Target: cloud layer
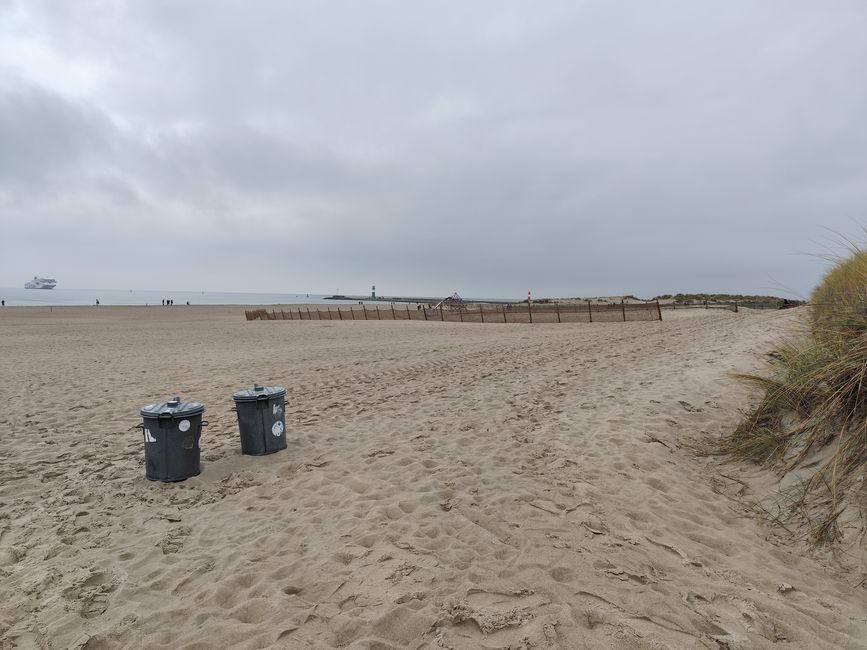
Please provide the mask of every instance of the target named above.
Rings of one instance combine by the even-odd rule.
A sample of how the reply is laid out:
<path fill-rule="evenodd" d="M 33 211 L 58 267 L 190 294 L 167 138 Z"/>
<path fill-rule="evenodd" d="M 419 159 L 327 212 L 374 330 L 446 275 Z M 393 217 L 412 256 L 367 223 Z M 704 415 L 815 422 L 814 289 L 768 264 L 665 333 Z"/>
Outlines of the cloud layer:
<path fill-rule="evenodd" d="M 166 2 L 0 2 L 0 286 L 15 286 L 36 273 L 56 276 L 65 287 L 364 292 L 374 282 L 382 292 L 505 296 L 639 294 L 691 291 L 806 294 L 825 268 L 815 256 L 835 232 L 861 237 L 867 194 L 867 5 L 857 0 L 826 7 L 799 1 L 557 2 L 406 3 Z"/>

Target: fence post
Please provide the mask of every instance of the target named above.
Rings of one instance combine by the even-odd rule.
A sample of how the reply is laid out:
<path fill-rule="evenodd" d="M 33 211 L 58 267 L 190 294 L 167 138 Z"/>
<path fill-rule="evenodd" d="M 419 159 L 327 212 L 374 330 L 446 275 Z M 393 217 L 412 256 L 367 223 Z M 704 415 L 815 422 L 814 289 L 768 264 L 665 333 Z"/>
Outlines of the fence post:
<path fill-rule="evenodd" d="M 364 316 L 364 320 L 368 320 L 367 314 L 366 311 L 366 306 L 363 304 L 362 304 Z"/>
<path fill-rule="evenodd" d="M 422 312 L 423 312 L 424 320 L 426 321 L 428 320 L 427 313 L 426 314 L 427 308 L 425 307 L 423 307 Z"/>
<path fill-rule="evenodd" d="M 479 307 L 481 322 L 483 323 L 485 322 L 484 317 L 483 309 L 481 304 L 480 303 Z"/>
<path fill-rule="evenodd" d="M 391 304 L 392 318 L 394 320 L 396 320 L 396 317 L 394 308 L 394 304 L 393 303 Z"/>
<path fill-rule="evenodd" d="M 528 298 L 528 307 L 529 321 L 531 325 L 533 322 L 532 313 L 531 302 Z"/>
<path fill-rule="evenodd" d="M 739 302 L 735 301 L 734 306 L 734 312 L 737 313 L 738 311 L 738 303 Z"/>
<path fill-rule="evenodd" d="M 625 304 L 623 299 L 621 299 L 621 308 L 622 312 L 623 322 L 626 322 Z"/>
<path fill-rule="evenodd" d="M 343 320 L 342 315 L 340 311 L 340 309 L 338 305 L 337 310 L 338 316 L 340 321 L 342 321 Z"/>
<path fill-rule="evenodd" d="M 441 321 L 444 321 L 443 309 L 441 305 L 440 308 Z"/>
<path fill-rule="evenodd" d="M 459 315 L 459 321 L 462 322 L 463 322 L 463 318 L 462 313 L 463 315 L 463 309 L 459 309 L 458 311 Z"/>
<path fill-rule="evenodd" d="M 351 316 L 353 321 L 356 320 L 354 307 L 351 306 L 350 309 Z"/>
<path fill-rule="evenodd" d="M 303 320 L 302 313 L 299 306 L 298 308 L 297 308 L 297 309 L 299 317 L 299 320 Z"/>
<path fill-rule="evenodd" d="M 662 321 L 661 307 L 660 306 L 659 301 L 660 300 L 656 299 L 656 303 L 658 314 L 659 320 Z"/>
<path fill-rule="evenodd" d="M 588 312 L 589 318 L 589 322 L 592 323 L 593 322 L 592 317 L 592 312 L 591 301 L 587 299 Z"/>
<path fill-rule="evenodd" d="M 306 307 L 307 314 L 308 316 L 308 320 L 312 320 L 311 315 L 310 317 L 310 312 L 309 307 Z"/>
<path fill-rule="evenodd" d="M 503 307 L 503 322 L 507 324 L 506 308 L 505 304 Z"/>
<path fill-rule="evenodd" d="M 329 305 L 328 310 L 329 316 L 329 320 L 333 320 L 333 316 Z"/>
<path fill-rule="evenodd" d="M 376 305 L 377 320 L 381 320 L 380 310 L 378 305 Z"/>
<path fill-rule="evenodd" d="M 704 304 L 705 309 L 708 309 L 708 301 L 706 300 L 705 299 Z"/>
<path fill-rule="evenodd" d="M 559 307 L 559 303 L 555 303 L 557 318 L 557 322 L 561 324 L 561 320 Z"/>

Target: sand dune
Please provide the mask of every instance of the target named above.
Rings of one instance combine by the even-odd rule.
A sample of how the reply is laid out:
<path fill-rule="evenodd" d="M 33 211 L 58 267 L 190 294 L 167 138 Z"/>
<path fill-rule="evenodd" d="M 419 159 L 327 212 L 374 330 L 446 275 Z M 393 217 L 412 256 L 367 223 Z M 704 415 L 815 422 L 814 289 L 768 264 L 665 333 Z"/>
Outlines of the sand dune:
<path fill-rule="evenodd" d="M 753 397 L 730 373 L 758 368 L 762 351 L 799 316 L 797 312 L 665 312 L 663 322 L 531 326 L 409 322 L 250 322 L 238 307 L 0 310 L 0 626 L 0 647 L 79 648 L 663 648 L 867 648 L 867 607 L 862 576 L 787 539 L 746 510 L 735 468 L 692 453 L 692 443 L 735 426 L 739 412 Z M 145 481 L 138 408 L 176 394 L 206 403 L 202 475 L 174 485 Z M 255 382 L 287 386 L 287 450 L 268 457 L 241 457 L 230 394 Z"/>

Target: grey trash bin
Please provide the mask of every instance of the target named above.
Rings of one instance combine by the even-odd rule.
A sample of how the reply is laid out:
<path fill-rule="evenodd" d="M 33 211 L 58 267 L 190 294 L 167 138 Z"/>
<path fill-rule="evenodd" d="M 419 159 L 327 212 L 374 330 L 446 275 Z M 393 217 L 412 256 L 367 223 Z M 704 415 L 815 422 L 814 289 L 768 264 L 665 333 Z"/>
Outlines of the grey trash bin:
<path fill-rule="evenodd" d="M 287 447 L 284 418 L 286 389 L 281 387 L 268 387 L 255 385 L 252 389 L 241 390 L 233 394 L 238 418 L 242 454 L 251 455 L 262 455 L 277 452 Z"/>
<path fill-rule="evenodd" d="M 205 409 L 203 404 L 196 402 L 185 402 L 179 396 L 165 402 L 146 405 L 140 411 L 143 421 L 142 427 L 144 436 L 146 479 L 168 482 L 179 481 L 200 474 L 200 437 L 202 428 L 206 423 L 201 420 Z"/>

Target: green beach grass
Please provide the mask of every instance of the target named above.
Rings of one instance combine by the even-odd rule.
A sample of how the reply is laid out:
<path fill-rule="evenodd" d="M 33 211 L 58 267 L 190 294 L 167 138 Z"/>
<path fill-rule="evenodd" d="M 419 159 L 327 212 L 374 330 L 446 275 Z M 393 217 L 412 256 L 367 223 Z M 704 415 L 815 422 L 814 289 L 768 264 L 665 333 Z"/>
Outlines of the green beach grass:
<path fill-rule="evenodd" d="M 867 252 L 861 247 L 851 246 L 845 259 L 839 259 L 811 295 L 809 314 L 802 331 L 780 344 L 769 356 L 769 365 L 765 374 L 740 376 L 763 389 L 764 395 L 757 407 L 749 412 L 734 432 L 718 441 L 714 448 L 715 453 L 746 459 L 771 467 L 783 475 L 798 469 L 802 478 L 785 495 L 789 516 L 805 524 L 812 543 L 825 544 L 840 540 L 839 518 L 848 507 L 862 508 L 865 500 L 864 474 L 867 469 Z"/>

